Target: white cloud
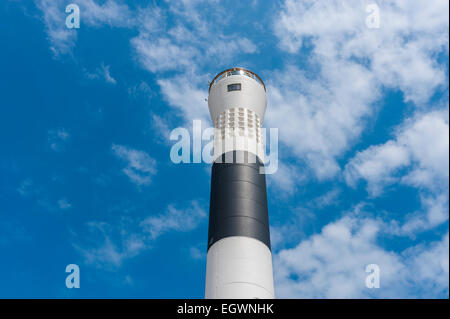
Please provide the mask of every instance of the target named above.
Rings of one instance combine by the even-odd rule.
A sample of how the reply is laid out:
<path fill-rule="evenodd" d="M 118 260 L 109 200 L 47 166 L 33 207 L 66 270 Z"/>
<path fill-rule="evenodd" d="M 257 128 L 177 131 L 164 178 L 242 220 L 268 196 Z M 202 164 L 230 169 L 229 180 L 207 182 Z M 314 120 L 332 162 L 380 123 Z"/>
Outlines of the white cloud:
<path fill-rule="evenodd" d="M 422 204 L 422 211 L 418 211 L 408 215 L 404 224 L 400 226 L 395 223 L 391 233 L 404 234 L 412 236 L 417 232 L 427 230 L 441 224 L 448 219 L 449 140 L 448 109 L 416 115 L 413 119 L 407 119 L 396 131 L 395 138 L 383 144 L 372 146 L 358 153 L 346 164 L 344 174 L 347 184 L 355 187 L 360 178 L 367 182 L 367 190 L 372 197 L 381 195 L 389 186 L 401 184 L 418 188 Z"/>
<path fill-rule="evenodd" d="M 113 144 L 112 149 L 116 156 L 127 162 L 127 166 L 122 170 L 125 175 L 127 175 L 130 180 L 138 186 L 145 186 L 150 184 L 152 176 L 157 173 L 156 165 L 156 161 L 152 158 L 144 151 L 136 150 L 125 146 Z"/>
<path fill-rule="evenodd" d="M 392 221 L 387 227 L 386 232 L 401 236 L 408 236 L 415 239 L 416 234 L 433 228 L 440 225 L 448 220 L 449 213 L 448 206 L 449 203 L 448 198 L 448 193 L 444 193 L 431 195 L 420 195 L 421 201 L 421 209 L 409 214 L 406 214 L 404 223 L 400 223 L 397 221 Z"/>
<path fill-rule="evenodd" d="M 82 22 L 90 26 L 108 25 L 112 27 L 129 27 L 134 25 L 134 17 L 128 6 L 121 1 L 108 0 L 104 1 L 100 4 L 93 0 L 78 0 L 77 3 L 79 5 Z"/>
<path fill-rule="evenodd" d="M 442 294 L 448 294 L 448 234 L 443 237 L 442 241 L 433 242 L 427 245 L 415 246 L 400 253 L 389 251 L 378 245 L 377 238 L 383 231 L 383 223 L 378 220 L 348 215 L 335 222 L 326 225 L 321 232 L 301 242 L 294 248 L 279 251 L 274 257 L 274 264 L 276 291 L 278 297 L 299 298 L 397 298 L 442 297 Z M 365 285 L 366 276 L 365 267 L 370 264 L 377 264 L 380 268 L 380 289 L 368 289 Z M 426 260 L 433 260 L 429 264 Z"/>
<path fill-rule="evenodd" d="M 312 200 L 311 204 L 314 207 L 321 209 L 325 207 L 332 206 L 336 205 L 339 201 L 339 195 L 341 194 L 341 190 L 339 188 L 335 188 Z"/>
<path fill-rule="evenodd" d="M 412 156 L 416 164 L 414 168 L 401 182 L 414 186 L 436 190 L 448 188 L 449 168 L 449 129 L 448 108 L 441 111 L 432 112 L 419 117 L 413 124 L 407 125 L 398 136 L 398 143 L 408 146 Z"/>
<path fill-rule="evenodd" d="M 96 69 L 94 73 L 90 73 L 86 71 L 86 76 L 90 79 L 102 79 L 106 82 L 111 84 L 115 84 L 118 82 L 112 76 L 110 72 L 110 66 L 106 65 L 102 62 L 99 68 Z"/>
<path fill-rule="evenodd" d="M 113 84 L 115 84 L 117 83 L 115 79 L 111 76 L 110 71 L 110 66 L 105 66 L 102 62 L 101 67 L 102 74 L 106 82 Z"/>
<path fill-rule="evenodd" d="M 194 80 L 188 75 L 180 75 L 169 78 L 158 80 L 158 83 L 165 98 L 170 105 L 180 110 L 184 116 L 185 119 L 188 123 L 195 119 L 200 119 L 205 123 L 209 123 L 209 113 L 206 100 L 204 99 L 208 96 L 206 84 L 204 89 L 199 88 L 198 82 L 194 79 Z"/>
<path fill-rule="evenodd" d="M 416 187 L 428 189 L 432 191 L 440 191 L 448 189 L 449 167 L 449 135 L 448 110 L 441 110 L 418 115 L 413 119 L 408 119 L 397 131 L 394 139 L 380 145 L 372 146 L 365 150 L 357 153 L 346 165 L 344 174 L 348 185 L 354 185 L 360 179 L 366 180 L 368 184 L 368 190 L 371 195 L 376 196 L 383 192 L 385 187 L 395 182 L 399 182 Z M 406 172 L 399 173 L 407 168 Z"/>
<path fill-rule="evenodd" d="M 199 52 L 194 47 L 187 45 L 181 47 L 173 43 L 170 39 L 166 38 L 153 39 L 153 38 L 148 39 L 144 34 L 132 39 L 131 42 L 135 49 L 140 61 L 146 69 L 152 72 L 175 70 L 182 68 L 192 68 L 194 56 L 199 55 Z"/>
<path fill-rule="evenodd" d="M 322 62 L 318 78 L 309 78 L 296 67 L 289 67 L 281 72 L 275 72 L 267 82 L 268 106 L 266 117 L 267 127 L 279 127 L 279 135 L 281 142 L 285 145 L 312 170 L 319 179 L 334 177 L 340 170 L 336 160 L 352 144 L 362 131 L 365 123 L 365 118 L 374 111 L 369 107 L 378 97 L 377 86 L 370 72 L 364 67 L 355 63 L 331 59 Z"/>
<path fill-rule="evenodd" d="M 355 298 L 364 296 L 365 288 L 365 266 L 374 263 L 379 265 L 383 273 L 382 277 L 383 287 L 387 286 L 394 276 L 402 270 L 402 265 L 396 256 L 387 252 L 375 245 L 375 238 L 380 226 L 373 220 L 359 220 L 351 218 L 344 218 L 323 228 L 321 233 L 301 242 L 295 248 L 283 250 L 276 254 L 274 264 L 277 297 L 302 298 Z"/>
<path fill-rule="evenodd" d="M 284 209 L 283 213 L 287 211 L 288 215 L 284 218 L 282 223 L 271 221 L 270 232 L 270 238 L 272 251 L 277 251 L 286 247 L 291 247 L 297 243 L 301 239 L 306 237 L 304 230 L 312 227 L 313 229 L 318 220 L 316 219 L 317 215 L 313 210 L 301 207 L 297 207 L 293 209 Z"/>
<path fill-rule="evenodd" d="M 291 195 L 295 193 L 298 185 L 302 184 L 306 179 L 305 175 L 301 174 L 295 165 L 290 165 L 280 162 L 277 171 L 273 174 L 267 175 L 267 180 L 269 187 L 274 186 L 281 191 L 286 195 Z"/>
<path fill-rule="evenodd" d="M 209 115 L 207 105 L 205 99 L 208 96 L 207 91 L 207 74 L 201 74 L 197 72 L 199 60 L 205 58 L 203 54 L 189 42 L 179 42 L 173 38 L 171 39 L 165 37 L 149 36 L 144 33 L 130 40 L 136 51 L 137 57 L 141 64 L 149 71 L 159 74 L 169 70 L 181 72 L 170 77 L 159 75 L 157 82 L 161 89 L 161 93 L 170 106 L 174 107 L 181 111 L 179 114 L 188 123 L 195 119 L 200 119 L 205 121 L 209 121 Z"/>
<path fill-rule="evenodd" d="M 205 212 L 196 201 L 192 201 L 190 207 L 181 210 L 176 208 L 172 205 L 169 205 L 166 212 L 158 216 L 152 216 L 148 217 L 144 220 L 140 224 L 149 235 L 150 239 L 154 239 L 165 233 L 173 230 L 178 231 L 189 231 L 197 227 L 200 221 L 206 217 L 206 213 Z"/>
<path fill-rule="evenodd" d="M 405 167 L 410 164 L 410 155 L 407 149 L 401 145 L 397 145 L 394 141 L 390 141 L 380 146 L 372 146 L 362 152 L 358 152 L 356 156 L 346 165 L 345 176 L 348 185 L 354 186 L 359 178 L 365 178 L 368 182 L 368 191 L 372 196 L 376 196 L 382 193 L 386 185 L 394 183 L 399 180 L 392 175 L 392 171 Z"/>
<path fill-rule="evenodd" d="M 206 260 L 206 253 L 201 245 L 196 245 L 198 246 L 191 246 L 189 249 L 189 254 L 192 259 L 197 260 Z"/>
<path fill-rule="evenodd" d="M 163 143 L 170 144 L 170 133 L 171 131 L 169 127 L 168 121 L 159 116 L 155 114 L 151 114 L 151 125 L 154 132 L 154 139 L 158 142 Z"/>
<path fill-rule="evenodd" d="M 173 27 L 167 27 L 166 18 L 157 8 L 151 9 L 154 14 L 140 15 L 142 24 L 139 28 L 139 35 L 131 39 L 131 43 L 136 52 L 137 59 L 148 71 L 155 73 L 170 71 L 177 71 L 193 78 L 195 82 L 201 68 L 213 64 L 226 65 L 238 53 L 251 54 L 257 52 L 258 48 L 250 39 L 234 34 L 226 35 L 218 27 L 220 22 L 230 18 L 229 13 L 225 16 L 223 7 L 209 1 L 182 1 L 182 2 L 169 2 L 169 10 L 172 14 Z M 215 19 L 205 19 L 202 15 L 213 17 Z"/>
<path fill-rule="evenodd" d="M 418 290 L 417 295 L 428 298 L 433 298 L 438 294 L 446 291 L 447 297 L 448 299 L 449 275 L 449 235 L 448 233 L 440 240 L 427 245 L 419 245 L 404 252 L 404 255 L 408 262 L 409 272 L 415 285 L 414 290 Z"/>
<path fill-rule="evenodd" d="M 218 0 L 209 1 L 201 0 L 183 0 L 181 1 L 167 1 L 169 4 L 169 10 L 177 16 L 193 29 L 195 29 L 198 34 L 203 35 L 209 32 L 211 25 L 211 21 L 205 18 L 206 15 L 215 17 L 215 23 L 223 23 L 225 18 L 227 18 L 226 11 L 217 4 Z M 203 6 L 200 9 L 199 5 Z"/>
<path fill-rule="evenodd" d="M 440 69 L 435 60 L 435 53 L 443 51 L 448 53 L 448 36 L 449 2 L 437 0 L 432 1 L 422 0 L 414 2 L 387 0 L 377 2 L 380 9 L 380 29 L 370 29 L 364 24 L 368 14 L 365 10 L 370 1 L 349 0 L 345 1 L 318 1 L 317 2 L 286 0 L 275 24 L 275 29 L 280 41 L 281 47 L 291 52 L 297 52 L 308 39 L 314 44 L 314 53 L 322 57 L 334 57 L 346 60 L 357 59 L 365 59 L 371 72 L 385 86 L 403 90 L 406 99 L 419 103 L 425 102 L 439 84 L 443 84 L 446 78 L 444 71 Z"/>
<path fill-rule="evenodd" d="M 224 62 L 228 63 L 233 62 L 233 58 L 240 53 L 251 54 L 256 53 L 258 50 L 257 46 L 250 40 L 245 37 L 231 37 L 219 36 L 218 40 L 214 39 L 210 41 L 214 41 L 208 48 L 206 52 L 207 56 L 211 59 L 219 59 Z"/>
<path fill-rule="evenodd" d="M 420 106 L 425 105 L 436 90 L 444 86 L 447 78 L 436 58 L 440 52 L 448 54 L 448 1 L 418 1 L 413 4 L 407 1 L 379 1 L 381 26 L 378 30 L 366 27 L 365 20 L 368 14 L 365 9 L 369 1 L 348 0 L 344 1 L 318 1 L 286 0 L 274 20 L 274 30 L 280 41 L 280 47 L 292 54 L 301 53 L 300 49 L 308 50 L 308 55 L 301 55 L 308 70 L 314 70 L 315 77 L 307 77 L 295 67 L 288 66 L 268 79 L 268 89 L 269 105 L 266 118 L 270 126 L 280 127 L 280 139 L 285 144 L 314 171 L 318 179 L 333 177 L 340 171 L 336 161 L 359 137 L 369 116 L 373 115 L 376 110 L 374 103 L 380 99 L 382 93 L 381 88 L 397 89 L 403 92 L 405 101 L 411 101 Z"/>
<path fill-rule="evenodd" d="M 248 38 L 242 37 L 244 38 L 237 39 L 236 43 L 237 43 L 238 48 L 244 52 L 245 53 L 251 54 L 257 52 L 258 50 L 257 46 L 250 40 Z"/>
<path fill-rule="evenodd" d="M 133 257 L 144 248 L 143 240 L 123 231 L 120 234 L 120 238 L 115 244 L 113 235 L 117 231 L 114 226 L 104 222 L 89 222 L 87 225 L 88 235 L 84 235 L 82 239 L 77 239 L 77 243 L 73 243 L 74 248 L 80 253 L 83 258 L 85 263 L 89 265 L 93 265 L 99 267 L 119 267 L 125 259 Z"/>

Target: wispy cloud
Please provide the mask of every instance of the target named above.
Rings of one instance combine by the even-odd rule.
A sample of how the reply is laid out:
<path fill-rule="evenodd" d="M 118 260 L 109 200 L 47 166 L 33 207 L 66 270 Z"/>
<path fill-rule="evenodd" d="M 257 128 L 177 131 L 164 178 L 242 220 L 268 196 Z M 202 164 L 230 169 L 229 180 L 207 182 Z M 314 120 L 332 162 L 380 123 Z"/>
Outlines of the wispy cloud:
<path fill-rule="evenodd" d="M 75 45 L 77 37 L 77 33 L 75 29 L 70 29 L 66 28 L 65 21 L 66 18 L 65 13 L 65 7 L 63 1 L 53 0 L 35 0 L 37 7 L 42 11 L 43 17 L 47 32 L 48 37 L 51 44 L 50 49 L 55 55 L 72 53 L 70 52 Z"/>
<path fill-rule="evenodd" d="M 307 176 L 297 168 L 295 164 L 286 164 L 286 162 L 280 162 L 277 171 L 273 174 L 267 175 L 267 180 L 270 187 L 275 187 L 279 190 L 281 194 L 285 194 L 285 196 L 289 196 L 293 194 L 297 191 L 297 187 L 305 182 L 307 178 Z"/>
<path fill-rule="evenodd" d="M 169 105 L 178 109 L 182 112 L 186 121 L 191 121 L 195 119 L 200 119 L 205 123 L 209 123 L 209 113 L 206 100 L 205 99 L 208 95 L 207 90 L 207 86 L 200 87 L 196 80 L 192 81 L 190 76 L 186 74 L 182 75 L 176 76 L 159 80 L 157 80 L 165 99 Z"/>
<path fill-rule="evenodd" d="M 195 228 L 201 220 L 205 218 L 206 214 L 196 201 L 193 201 L 188 209 L 176 209 L 173 205 L 169 205 L 165 213 L 158 216 L 151 216 L 142 221 L 140 224 L 149 235 L 151 239 L 154 239 L 165 233 L 173 230 L 178 231 L 189 231 Z"/>
<path fill-rule="evenodd" d="M 149 39 L 142 35 L 132 39 L 131 43 L 135 48 L 143 66 L 151 72 L 175 70 L 182 68 L 188 68 L 192 66 L 193 57 L 199 54 L 194 47 L 187 46 L 182 48 L 172 43 L 169 39 L 165 38 L 155 39 L 151 38 Z"/>
<path fill-rule="evenodd" d="M 22 181 L 19 185 L 17 189 L 17 192 L 22 196 L 27 197 L 35 193 L 36 191 L 33 180 L 30 178 L 26 178 L 26 179 Z"/>
<path fill-rule="evenodd" d="M 50 147 L 53 151 L 63 151 L 65 148 L 65 146 L 69 140 L 71 136 L 70 132 L 67 129 L 63 128 L 59 128 L 57 129 L 53 129 L 48 131 L 48 136 L 47 140 Z"/>
<path fill-rule="evenodd" d="M 191 246 L 189 249 L 189 254 L 192 259 L 197 260 L 205 260 L 206 258 L 206 251 L 199 246 Z"/>
<path fill-rule="evenodd" d="M 151 183 L 151 179 L 157 172 L 156 165 L 156 161 L 147 154 L 146 152 L 134 149 L 121 145 L 112 144 L 112 149 L 115 155 L 126 162 L 127 166 L 121 171 L 131 179 L 129 180 L 138 186 L 146 186 Z"/>
<path fill-rule="evenodd" d="M 25 199 L 30 200 L 37 204 L 37 206 L 46 211 L 51 212 L 58 212 L 62 211 L 67 210 L 73 206 L 65 196 L 59 199 L 55 199 L 55 196 L 49 190 L 49 189 L 36 183 L 32 178 L 26 178 L 21 182 L 17 188 L 17 192 Z"/>
<path fill-rule="evenodd" d="M 172 204 L 168 206 L 164 212 L 158 215 L 152 215 L 140 220 L 121 218 L 118 222 L 114 223 L 100 222 L 95 221 L 87 223 L 87 235 L 82 236 L 78 233 L 74 233 L 73 247 L 81 254 L 85 263 L 97 267 L 106 267 L 106 269 L 114 270 L 121 266 L 123 262 L 151 248 L 159 237 L 165 234 L 176 232 L 189 232 L 196 228 L 206 217 L 206 212 L 197 201 L 192 201 L 185 207 L 181 208 Z"/>
<path fill-rule="evenodd" d="M 314 224 L 318 221 L 316 212 L 308 207 L 303 206 L 300 204 L 299 206 L 285 208 L 290 213 L 281 221 L 271 222 L 270 230 L 270 234 L 272 251 L 274 252 L 287 247 L 291 247 L 299 242 L 298 241 L 307 237 L 305 230 L 311 228 L 315 228 Z"/>
<path fill-rule="evenodd" d="M 112 84 L 116 84 L 117 83 L 116 79 L 112 77 L 110 70 L 110 66 L 106 65 L 102 62 L 99 68 L 96 69 L 95 72 L 91 73 L 86 71 L 86 76 L 90 79 L 101 79 L 108 83 Z"/>
<path fill-rule="evenodd" d="M 154 138 L 157 142 L 169 144 L 170 142 L 170 133 L 171 131 L 169 126 L 169 122 L 161 117 L 155 114 L 151 114 L 151 126 L 154 133 Z"/>
<path fill-rule="evenodd" d="M 340 200 L 339 201 L 339 196 L 342 192 L 342 190 L 338 188 L 334 188 L 329 191 L 324 193 L 324 194 L 317 197 L 312 200 L 311 205 L 311 206 L 315 208 L 320 209 L 330 206 L 333 206 L 337 204 Z"/>
<path fill-rule="evenodd" d="M 73 246 L 80 254 L 86 264 L 98 267 L 107 267 L 107 269 L 114 269 L 120 266 L 125 259 L 135 256 L 146 247 L 142 238 L 129 232 L 124 230 L 120 231 L 118 227 L 122 229 L 128 224 L 123 221 L 117 226 L 104 222 L 90 222 L 86 225 L 88 233 L 81 238 L 77 233 Z"/>
<path fill-rule="evenodd" d="M 147 82 L 143 81 L 139 82 L 141 83 L 132 86 L 128 88 L 128 94 L 133 97 L 137 97 L 141 94 L 142 94 L 146 97 L 150 97 L 152 93 L 152 89 L 150 87 Z"/>

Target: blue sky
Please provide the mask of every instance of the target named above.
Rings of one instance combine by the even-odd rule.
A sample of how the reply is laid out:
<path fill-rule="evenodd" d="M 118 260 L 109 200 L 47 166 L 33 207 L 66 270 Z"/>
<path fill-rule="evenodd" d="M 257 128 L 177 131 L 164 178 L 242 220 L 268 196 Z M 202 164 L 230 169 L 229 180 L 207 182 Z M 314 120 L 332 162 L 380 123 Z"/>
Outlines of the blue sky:
<path fill-rule="evenodd" d="M 448 1 L 376 1 L 380 9 L 380 28 L 366 26 L 366 5 L 374 1 L 212 1 L 192 0 L 176 1 L 8 0 L 0 3 L 0 140 L 0 297 L 75 298 L 203 298 L 204 288 L 210 178 L 210 164 L 173 164 L 170 159 L 170 131 L 178 127 L 192 128 L 192 119 L 203 119 L 205 128 L 210 125 L 206 100 L 209 81 L 221 70 L 238 65 L 256 72 L 266 82 L 268 101 L 264 127 L 279 129 L 279 170 L 267 176 L 276 297 L 292 298 L 448 298 L 449 210 L 449 152 Z M 72 290 L 65 287 L 65 266 L 72 263 L 80 266 L 81 288 Z M 81 28 L 67 30 L 65 7 L 71 2 L 80 5 Z M 370 289 L 365 286 L 367 264 L 380 266 L 380 289 Z"/>

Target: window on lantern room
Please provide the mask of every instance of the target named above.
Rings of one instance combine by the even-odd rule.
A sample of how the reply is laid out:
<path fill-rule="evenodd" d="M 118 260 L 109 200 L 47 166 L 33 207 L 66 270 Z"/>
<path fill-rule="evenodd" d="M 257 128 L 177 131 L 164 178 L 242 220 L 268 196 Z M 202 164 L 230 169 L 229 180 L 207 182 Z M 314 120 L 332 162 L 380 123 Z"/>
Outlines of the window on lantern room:
<path fill-rule="evenodd" d="M 229 84 L 228 87 L 228 92 L 233 91 L 237 91 L 241 90 L 241 83 L 235 83 L 233 84 Z"/>

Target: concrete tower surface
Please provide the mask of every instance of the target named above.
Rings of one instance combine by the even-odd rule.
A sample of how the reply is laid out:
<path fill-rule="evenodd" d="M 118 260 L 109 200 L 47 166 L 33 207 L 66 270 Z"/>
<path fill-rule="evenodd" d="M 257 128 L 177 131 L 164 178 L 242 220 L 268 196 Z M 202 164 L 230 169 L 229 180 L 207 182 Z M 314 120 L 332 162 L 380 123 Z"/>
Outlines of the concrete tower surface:
<path fill-rule="evenodd" d="M 272 259 L 270 244 L 266 183 L 264 172 L 264 153 L 262 137 L 262 124 L 267 104 L 264 82 L 254 73 L 242 68 L 232 68 L 219 73 L 210 84 L 208 103 L 211 118 L 214 125 L 214 149 L 211 185 L 210 207 L 205 298 L 274 298 Z"/>

